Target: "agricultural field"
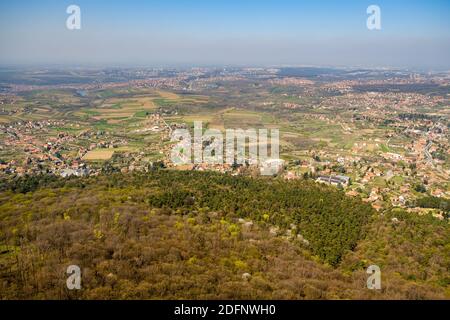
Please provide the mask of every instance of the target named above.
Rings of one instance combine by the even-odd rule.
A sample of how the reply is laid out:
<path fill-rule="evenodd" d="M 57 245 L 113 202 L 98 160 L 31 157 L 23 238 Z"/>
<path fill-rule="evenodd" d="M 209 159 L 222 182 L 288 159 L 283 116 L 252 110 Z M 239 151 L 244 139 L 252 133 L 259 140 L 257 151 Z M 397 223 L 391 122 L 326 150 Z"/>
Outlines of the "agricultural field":
<path fill-rule="evenodd" d="M 82 159 L 87 161 L 98 160 L 108 160 L 113 156 L 114 152 L 114 150 L 104 149 L 100 149 L 98 150 L 93 150 L 84 155 Z"/>

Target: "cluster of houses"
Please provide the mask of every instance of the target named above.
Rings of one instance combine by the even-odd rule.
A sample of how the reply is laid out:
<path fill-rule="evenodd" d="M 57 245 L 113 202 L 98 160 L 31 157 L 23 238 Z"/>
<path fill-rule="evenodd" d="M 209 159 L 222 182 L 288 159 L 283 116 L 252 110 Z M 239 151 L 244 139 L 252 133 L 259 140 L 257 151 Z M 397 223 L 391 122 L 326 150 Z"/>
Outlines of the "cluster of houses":
<path fill-rule="evenodd" d="M 345 187 L 349 186 L 350 182 L 350 177 L 345 176 L 341 175 L 334 175 L 325 176 L 321 175 L 317 177 L 316 182 L 324 183 L 336 186 L 341 186 Z"/>

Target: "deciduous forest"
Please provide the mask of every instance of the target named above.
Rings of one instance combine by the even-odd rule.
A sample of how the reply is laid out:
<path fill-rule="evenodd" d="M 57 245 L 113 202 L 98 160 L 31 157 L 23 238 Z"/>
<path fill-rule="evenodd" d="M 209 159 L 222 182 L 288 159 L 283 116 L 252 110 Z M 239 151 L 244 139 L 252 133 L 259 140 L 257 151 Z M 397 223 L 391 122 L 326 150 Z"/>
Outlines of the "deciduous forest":
<path fill-rule="evenodd" d="M 339 189 L 305 180 L 285 181 L 269 178 L 254 178 L 206 172 L 155 170 L 149 173 L 115 174 L 84 178 L 24 177 L 2 183 L 0 195 L 0 299 L 303 299 L 424 299 L 449 297 L 450 236 L 448 219 L 440 220 L 429 215 L 419 216 L 395 208 L 378 213 L 357 197 L 348 197 Z M 82 290 L 68 290 L 66 286 L 68 265 L 79 265 L 82 271 Z M 372 264 L 379 265 L 382 273 L 382 290 L 368 290 L 366 268 Z"/>

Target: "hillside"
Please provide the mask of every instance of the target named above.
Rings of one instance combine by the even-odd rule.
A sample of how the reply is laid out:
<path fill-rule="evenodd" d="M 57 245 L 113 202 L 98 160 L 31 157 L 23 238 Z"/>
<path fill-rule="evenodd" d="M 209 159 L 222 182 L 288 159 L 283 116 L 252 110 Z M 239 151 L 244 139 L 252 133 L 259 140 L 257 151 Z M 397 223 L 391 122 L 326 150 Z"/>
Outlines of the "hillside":
<path fill-rule="evenodd" d="M 412 216 L 396 210 L 381 216 L 357 198 L 350 198 L 335 188 L 304 181 L 287 182 L 275 179 L 238 177 L 209 172 L 183 172 L 162 170 L 143 174 L 117 174 L 94 177 L 62 179 L 54 177 L 23 178 L 1 185 L 0 199 L 0 298 L 51 298 L 114 299 L 118 298 L 169 299 L 276 299 L 299 299 L 444 298 L 449 284 L 449 223 L 429 217 Z M 382 268 L 383 290 L 376 292 L 366 289 L 366 269 L 372 262 Z M 78 264 L 82 269 L 82 291 L 68 291 L 65 286 L 67 265 Z M 394 215 L 399 222 L 391 222 Z"/>

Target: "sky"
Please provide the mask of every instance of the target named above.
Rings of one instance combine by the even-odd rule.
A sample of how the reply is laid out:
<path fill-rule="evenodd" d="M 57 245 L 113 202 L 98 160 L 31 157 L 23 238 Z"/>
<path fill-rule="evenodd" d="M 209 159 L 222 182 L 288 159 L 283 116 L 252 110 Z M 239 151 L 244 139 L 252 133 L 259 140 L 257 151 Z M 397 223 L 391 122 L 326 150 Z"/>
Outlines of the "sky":
<path fill-rule="evenodd" d="M 12 1 L 0 1 L 0 65 L 79 65 L 102 66 L 227 65 L 275 66 L 290 65 L 305 65 L 351 67 L 388 67 L 450 70 L 450 0 L 339 0 L 271 0 L 130 0 L 124 1 L 106 0 L 16 0 Z M 81 8 L 81 30 L 70 30 L 66 28 L 67 7 L 74 4 Z M 367 17 L 367 7 L 373 4 L 381 8 L 381 30 L 369 30 L 366 25 Z"/>

